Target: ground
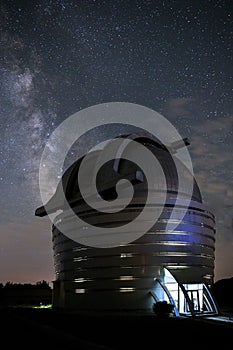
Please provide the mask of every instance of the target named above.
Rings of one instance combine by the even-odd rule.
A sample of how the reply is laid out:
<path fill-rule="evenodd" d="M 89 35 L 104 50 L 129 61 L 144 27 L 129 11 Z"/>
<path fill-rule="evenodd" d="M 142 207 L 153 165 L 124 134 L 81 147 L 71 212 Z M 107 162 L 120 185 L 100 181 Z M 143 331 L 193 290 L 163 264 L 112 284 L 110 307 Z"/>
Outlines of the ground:
<path fill-rule="evenodd" d="M 157 345 L 162 346 L 179 345 L 186 344 L 186 348 L 195 345 L 203 345 L 214 346 L 218 342 L 223 345 L 231 344 L 233 340 L 233 323 L 221 323 L 211 320 L 180 318 L 175 317 L 159 318 L 152 314 L 148 315 L 125 313 L 112 314 L 104 313 L 99 314 L 87 313 L 62 312 L 51 309 L 13 308 L 3 308 L 0 310 L 1 318 L 1 340 L 9 348 L 22 347 L 22 349 L 39 349 L 43 347 L 55 349 L 105 350 L 150 348 Z"/>

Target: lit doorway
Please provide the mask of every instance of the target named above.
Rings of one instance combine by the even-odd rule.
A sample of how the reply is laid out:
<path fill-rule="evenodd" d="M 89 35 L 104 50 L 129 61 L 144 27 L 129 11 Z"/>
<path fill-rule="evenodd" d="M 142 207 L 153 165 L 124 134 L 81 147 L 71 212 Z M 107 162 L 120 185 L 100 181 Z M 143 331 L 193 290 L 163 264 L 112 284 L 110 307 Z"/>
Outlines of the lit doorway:
<path fill-rule="evenodd" d="M 163 268 L 161 278 L 155 278 L 155 284 L 151 294 L 155 302 L 164 301 L 170 304 L 174 305 L 174 314 L 177 316 L 185 315 L 186 316 L 194 316 L 198 315 L 215 314 L 219 312 L 209 290 L 207 286 L 203 283 L 189 283 L 183 284 L 179 283 L 167 268 Z"/>

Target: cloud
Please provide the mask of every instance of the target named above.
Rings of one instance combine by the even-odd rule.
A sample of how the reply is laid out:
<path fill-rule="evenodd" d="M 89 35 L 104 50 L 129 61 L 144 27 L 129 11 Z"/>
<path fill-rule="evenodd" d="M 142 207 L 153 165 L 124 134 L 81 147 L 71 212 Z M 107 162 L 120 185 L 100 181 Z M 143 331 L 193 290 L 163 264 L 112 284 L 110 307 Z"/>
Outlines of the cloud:
<path fill-rule="evenodd" d="M 227 269 L 226 264 L 221 261 L 222 257 L 226 255 L 227 262 L 231 261 L 231 269 L 232 271 L 233 250 L 226 247 L 233 245 L 233 230 L 232 226 L 233 210 L 233 159 L 232 155 L 233 143 L 233 116 L 226 115 L 221 117 L 215 116 L 214 119 L 209 118 L 197 119 L 196 123 L 192 123 L 192 134 L 190 139 L 191 143 L 189 149 L 193 165 L 195 177 L 201 190 L 203 201 L 207 208 L 212 211 L 215 216 L 216 222 L 216 249 L 217 253 L 216 264 L 218 268 L 217 273 L 219 277 L 222 272 L 225 264 L 226 272 L 230 274 L 230 268 Z"/>
<path fill-rule="evenodd" d="M 191 103 L 195 101 L 194 98 L 190 97 L 180 97 L 182 98 L 177 98 L 169 99 L 166 104 L 164 109 L 164 113 L 166 117 L 170 118 L 174 118 L 179 116 L 181 117 L 185 116 L 186 117 L 191 117 L 192 115 Z"/>
<path fill-rule="evenodd" d="M 200 125 L 196 125 L 196 127 L 194 127 L 194 131 L 196 128 L 197 133 L 199 133 L 204 130 L 206 133 L 214 137 L 215 135 L 215 137 L 221 134 L 225 131 L 230 130 L 228 131 L 232 130 L 233 126 L 233 115 L 231 116 L 225 116 L 217 119 L 213 119 L 203 120 L 201 123 L 201 128 L 200 130 Z"/>

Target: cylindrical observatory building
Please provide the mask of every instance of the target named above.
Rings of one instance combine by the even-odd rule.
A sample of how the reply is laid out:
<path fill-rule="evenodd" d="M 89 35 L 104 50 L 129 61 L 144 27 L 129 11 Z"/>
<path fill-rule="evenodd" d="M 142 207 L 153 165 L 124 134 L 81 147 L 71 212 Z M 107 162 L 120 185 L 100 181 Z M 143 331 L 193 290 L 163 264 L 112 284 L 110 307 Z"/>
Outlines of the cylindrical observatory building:
<path fill-rule="evenodd" d="M 56 278 L 54 282 L 53 295 L 53 307 L 69 310 L 122 311 L 153 312 L 153 306 L 160 301 L 165 301 L 174 305 L 174 315 L 199 315 L 219 312 L 210 293 L 214 273 L 215 229 L 215 218 L 202 202 L 202 197 L 195 179 L 184 166 L 180 165 L 183 175 L 192 182 L 192 195 L 187 194 L 187 181 L 184 186 L 179 180 L 175 159 L 177 145 L 171 145 L 170 149 L 145 134 L 136 133 L 122 136 L 144 146 L 156 157 L 165 176 L 165 186 L 155 178 L 152 188 L 148 188 L 148 182 L 142 169 L 133 162 L 129 161 L 131 149 L 127 144 L 116 152 L 116 158 L 101 166 L 95 179 L 99 198 L 103 203 L 111 203 L 114 208 L 113 212 L 104 212 L 104 204 L 101 210 L 96 210 L 84 200 L 79 185 L 79 173 L 83 158 L 78 159 L 64 174 L 55 194 L 45 206 L 36 209 L 35 215 L 44 216 L 59 210 L 52 229 L 52 235 Z M 160 209 L 160 215 L 146 232 L 132 241 L 121 242 L 117 246 L 101 247 L 81 243 L 66 232 L 77 230 L 77 236 L 85 237 L 85 231 L 89 224 L 97 229 L 101 227 L 110 232 L 112 228 L 122 233 L 126 224 L 139 217 L 145 205 L 149 190 L 152 197 L 149 209 L 152 214 Z M 114 204 L 117 197 L 117 183 L 122 179 L 128 179 L 133 187 L 133 197 L 124 209 L 117 210 L 118 203 Z M 104 148 L 90 152 L 87 161 L 90 173 L 100 163 L 104 151 L 106 155 L 113 141 L 109 141 Z M 74 226 L 72 222 L 74 215 L 80 218 L 83 224 Z M 62 201 L 58 195 L 62 185 L 66 200 Z M 141 229 L 140 221 L 137 225 L 137 231 Z M 86 188 L 89 186 L 87 177 Z"/>

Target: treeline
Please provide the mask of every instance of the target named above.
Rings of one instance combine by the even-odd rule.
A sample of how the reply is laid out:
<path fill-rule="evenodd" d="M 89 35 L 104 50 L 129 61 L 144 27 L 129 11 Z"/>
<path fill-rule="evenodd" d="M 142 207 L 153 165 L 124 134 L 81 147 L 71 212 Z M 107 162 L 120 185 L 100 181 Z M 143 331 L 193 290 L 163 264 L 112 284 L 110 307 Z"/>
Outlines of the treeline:
<path fill-rule="evenodd" d="M 215 282 L 212 288 L 212 292 L 221 310 L 229 310 L 232 314 L 233 312 L 233 276 L 232 278 L 228 278 L 219 280 L 220 281 Z"/>
<path fill-rule="evenodd" d="M 48 285 L 50 284 L 44 280 L 40 281 L 39 281 L 34 284 L 28 283 L 20 283 L 6 282 L 5 285 L 2 283 L 0 283 L 0 290 L 11 290 L 28 289 L 50 289 L 52 288 Z"/>
<path fill-rule="evenodd" d="M 4 284 L 0 283 L 0 307 L 19 306 L 19 305 L 36 306 L 47 305 L 52 303 L 52 289 L 49 285 L 49 283 L 43 280 L 34 284 L 28 283 L 18 283 L 8 282 Z"/>

